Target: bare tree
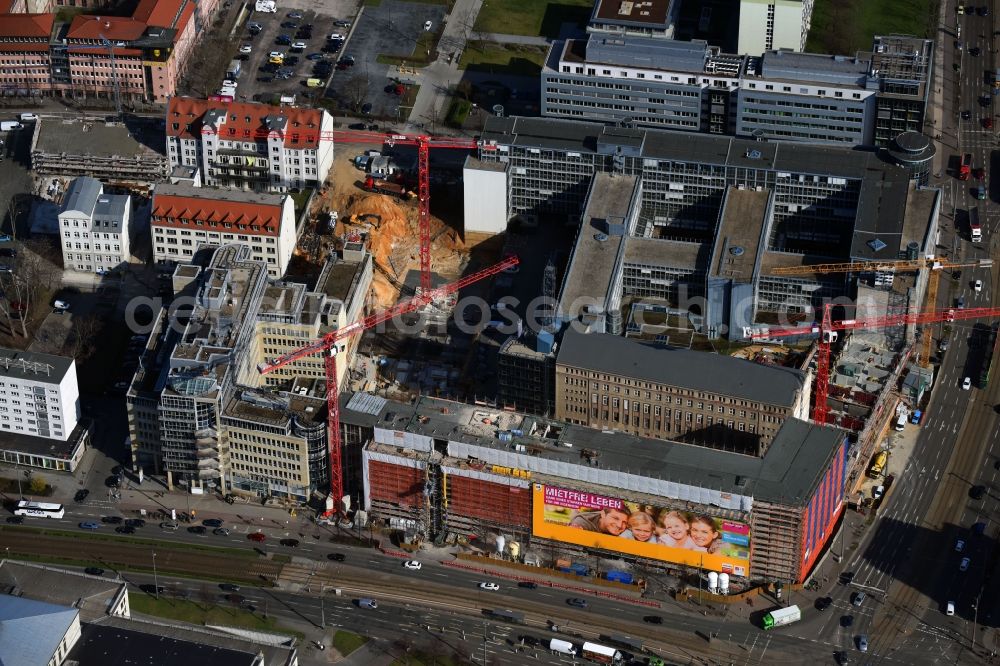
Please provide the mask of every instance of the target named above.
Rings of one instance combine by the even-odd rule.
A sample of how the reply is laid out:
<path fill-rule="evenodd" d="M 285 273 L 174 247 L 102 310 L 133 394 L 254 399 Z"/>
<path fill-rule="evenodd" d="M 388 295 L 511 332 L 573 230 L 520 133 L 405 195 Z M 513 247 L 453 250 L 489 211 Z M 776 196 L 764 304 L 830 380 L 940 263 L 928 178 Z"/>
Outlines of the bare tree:
<path fill-rule="evenodd" d="M 69 342 L 71 346 L 70 355 L 78 361 L 82 361 L 91 357 L 97 348 L 98 337 L 104 327 L 104 322 L 94 314 L 89 314 L 84 316 L 74 318 Z"/>
<path fill-rule="evenodd" d="M 32 316 L 32 308 L 39 299 L 47 297 L 58 287 L 62 271 L 44 256 L 52 251 L 46 244 L 29 241 L 24 244 L 12 272 L 6 274 L 6 279 L 2 284 L 12 308 L 19 312 L 21 336 L 28 338 L 28 326 Z"/>
<path fill-rule="evenodd" d="M 342 89 L 349 102 L 355 111 L 359 110 L 367 96 L 369 91 L 369 84 L 368 79 L 363 75 L 359 74 L 350 78 Z"/>
<path fill-rule="evenodd" d="M 207 583 L 202 583 L 198 591 L 198 598 L 205 608 L 211 607 L 215 603 L 214 589 Z"/>

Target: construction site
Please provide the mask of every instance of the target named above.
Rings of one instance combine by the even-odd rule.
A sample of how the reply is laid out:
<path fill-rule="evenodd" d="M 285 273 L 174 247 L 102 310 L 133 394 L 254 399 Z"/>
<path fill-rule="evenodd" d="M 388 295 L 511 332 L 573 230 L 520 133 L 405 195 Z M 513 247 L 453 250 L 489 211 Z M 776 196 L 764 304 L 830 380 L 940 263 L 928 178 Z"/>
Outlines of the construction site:
<path fill-rule="evenodd" d="M 406 147 L 391 148 L 380 143 L 344 145 L 338 150 L 326 186 L 312 200 L 309 219 L 313 222 L 302 232 L 297 250 L 298 270 L 334 252 L 364 245 L 374 260 L 375 272 L 372 290 L 372 307 L 385 309 L 417 293 L 420 287 L 420 213 L 416 194 L 415 151 Z M 460 294 L 452 294 L 420 312 L 404 315 L 397 320 L 403 327 L 384 325 L 363 335 L 352 374 L 354 388 L 369 387 L 385 395 L 403 398 L 419 394 L 458 397 L 468 383 L 464 376 L 475 337 L 456 329 L 452 310 Z M 456 281 L 464 275 L 495 263 L 501 258 L 501 238 L 479 234 L 462 235 L 460 164 L 458 168 L 434 164 L 429 215 L 431 283 L 432 288 Z M 486 298 L 491 288 L 489 281 L 464 288 L 460 296 L 477 295 Z M 375 171 L 358 166 L 370 155 Z M 397 163 L 411 168 L 398 168 Z"/>

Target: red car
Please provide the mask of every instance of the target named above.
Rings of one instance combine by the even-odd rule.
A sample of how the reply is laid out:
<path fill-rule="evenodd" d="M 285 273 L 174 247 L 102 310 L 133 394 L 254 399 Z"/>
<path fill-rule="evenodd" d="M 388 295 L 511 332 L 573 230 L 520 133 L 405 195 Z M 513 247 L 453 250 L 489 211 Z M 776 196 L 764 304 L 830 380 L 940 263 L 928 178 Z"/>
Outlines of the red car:
<path fill-rule="evenodd" d="M 266 539 L 266 535 L 261 532 L 254 532 L 256 533 L 251 533 L 246 536 L 250 540 L 260 543 L 264 542 Z"/>
<path fill-rule="evenodd" d="M 981 182 L 985 181 L 985 177 L 986 173 L 984 168 L 976 168 L 973 173 L 976 180 Z"/>
<path fill-rule="evenodd" d="M 983 124 L 982 122 L 984 128 L 987 129 L 992 129 L 993 127 L 993 122 L 992 118 L 988 117 L 983 119 Z"/>

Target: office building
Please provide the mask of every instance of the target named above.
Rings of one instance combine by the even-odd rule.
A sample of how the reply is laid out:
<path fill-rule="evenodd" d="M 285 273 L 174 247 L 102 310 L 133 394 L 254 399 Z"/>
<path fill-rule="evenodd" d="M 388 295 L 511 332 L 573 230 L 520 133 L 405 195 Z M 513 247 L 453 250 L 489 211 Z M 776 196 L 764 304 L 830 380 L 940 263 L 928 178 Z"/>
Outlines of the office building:
<path fill-rule="evenodd" d="M 135 101 L 164 103 L 175 94 L 180 78 L 192 65 L 191 56 L 202 26 L 209 24 L 219 5 L 218 0 L 196 3 L 189 0 L 141 0 L 131 16 L 101 16 L 94 14 L 75 14 L 67 24 L 57 20 L 57 14 L 47 12 L 0 14 L 0 87 L 19 96 L 56 96 L 80 99 L 99 97 L 111 100 L 118 98 L 125 104 Z"/>
<path fill-rule="evenodd" d="M 814 0 L 739 0 L 739 30 L 738 49 L 740 53 L 757 53 L 774 49 L 789 49 L 795 51 L 804 51 L 810 27 Z"/>
<path fill-rule="evenodd" d="M 174 97 L 169 102 L 166 115 L 167 151 L 171 171 L 178 166 L 199 168 L 201 179 L 205 186 L 279 192 L 322 185 L 333 162 L 332 118 L 325 110 L 294 107 L 275 107 L 266 105 L 203 100 L 186 97 Z"/>
<path fill-rule="evenodd" d="M 743 53 L 763 55 L 730 55 L 702 41 L 677 41 L 652 37 L 622 36 L 593 32 L 586 38 L 552 42 L 542 73 L 542 116 L 595 121 L 632 126 L 645 126 L 704 133 L 852 146 L 886 146 L 903 131 L 921 131 L 929 97 L 933 41 L 903 36 L 875 37 L 871 52 L 845 57 L 762 49 Z"/>
<path fill-rule="evenodd" d="M 786 419 L 808 419 L 810 385 L 804 372 L 791 368 L 769 367 L 738 358 L 683 349 L 656 346 L 614 335 L 578 332 L 573 325 L 564 332 L 555 365 L 555 418 L 560 421 L 644 437 L 686 442 L 762 457 Z"/>
<path fill-rule="evenodd" d="M 289 195 L 195 187 L 187 184 L 159 183 L 154 189 L 152 202 L 151 227 L 154 260 L 158 263 L 176 264 L 189 262 L 199 244 L 218 244 L 243 243 L 252 247 L 251 259 L 266 263 L 270 277 L 277 278 L 284 274 L 296 243 L 296 225 L 294 199 Z"/>
<path fill-rule="evenodd" d="M 129 195 L 106 194 L 100 181 L 89 177 L 79 177 L 72 181 L 66 191 L 58 218 L 64 268 L 76 271 L 101 274 L 128 264 L 131 254 L 129 228 L 131 221 L 131 199 Z"/>
<path fill-rule="evenodd" d="M 260 497 L 277 497 L 296 502 L 306 501 L 312 492 L 326 493 L 328 482 L 325 417 L 326 383 L 322 355 L 306 357 L 262 377 L 256 366 L 296 349 L 364 315 L 372 279 L 372 259 L 362 247 L 347 251 L 343 257 L 332 256 L 320 272 L 313 290 L 302 284 L 268 280 L 268 264 L 254 257 L 249 245 L 231 244 L 220 247 L 208 245 L 196 251 L 190 263 L 177 265 L 172 276 L 173 293 L 193 299 L 189 311 L 160 310 L 127 397 L 130 435 L 134 465 L 154 474 L 165 474 L 169 486 L 208 487 Z M 345 341 L 338 356 L 338 379 L 346 377 L 358 340 Z"/>
<path fill-rule="evenodd" d="M 565 220 L 579 228 L 560 291 L 558 309 L 563 321 L 582 319 L 597 330 L 621 335 L 671 316 L 670 308 L 678 308 L 685 318 L 691 304 L 704 300 L 708 311 L 690 327 L 714 337 L 741 338 L 743 326 L 784 313 L 811 313 L 827 298 L 851 294 L 843 274 L 807 273 L 784 275 L 778 269 L 797 269 L 825 261 L 888 260 L 934 251 L 941 192 L 916 186 L 910 170 L 886 162 L 876 153 L 828 147 L 752 141 L 705 135 L 682 136 L 675 132 L 631 129 L 553 119 L 491 118 L 483 131 L 479 160 L 507 164 L 508 209 L 512 215 L 530 215 L 559 223 Z M 919 304 L 926 284 L 926 270 L 904 300 Z"/>
<path fill-rule="evenodd" d="M 370 516 L 403 530 L 419 531 L 426 539 L 471 534 L 488 544 L 501 535 L 505 554 L 518 561 L 529 557 L 555 567 L 559 559 L 615 558 L 644 567 L 727 572 L 742 590 L 753 581 L 805 581 L 830 538 L 840 514 L 850 446 L 844 431 L 788 417 L 760 456 L 583 427 L 566 422 L 488 407 L 424 398 L 405 404 L 362 393 L 343 399 L 340 419 L 363 434 L 364 506 Z M 656 520 L 679 518 L 690 523 L 711 522 L 725 545 L 706 554 L 678 545 L 658 545 L 573 526 L 609 505 Z"/>

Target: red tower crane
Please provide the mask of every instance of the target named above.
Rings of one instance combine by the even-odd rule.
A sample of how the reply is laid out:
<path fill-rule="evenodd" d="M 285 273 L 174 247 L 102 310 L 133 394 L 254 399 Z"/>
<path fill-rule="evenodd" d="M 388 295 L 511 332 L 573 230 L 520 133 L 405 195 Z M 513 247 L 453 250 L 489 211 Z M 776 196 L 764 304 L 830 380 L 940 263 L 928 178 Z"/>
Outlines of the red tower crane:
<path fill-rule="evenodd" d="M 474 150 L 480 145 L 473 139 L 454 137 L 433 137 L 426 135 L 384 134 L 362 131 L 335 131 L 331 133 L 334 144 L 341 143 L 383 143 L 391 147 L 395 145 L 411 145 L 417 147 L 419 236 L 420 286 L 421 291 L 431 290 L 431 277 L 429 189 L 429 152 L 431 148 L 442 148 Z"/>
<path fill-rule="evenodd" d="M 417 295 L 386 309 L 381 310 L 341 328 L 332 331 L 321 338 L 297 350 L 290 352 L 257 366 L 258 373 L 266 374 L 297 360 L 321 352 L 325 354 L 324 365 L 327 383 L 326 387 L 328 435 L 328 448 L 330 471 L 330 493 L 337 511 L 343 495 L 342 447 L 339 412 L 339 390 L 337 378 L 336 352 L 338 343 L 356 334 L 379 325 L 397 316 L 414 311 L 441 297 L 458 291 L 464 287 L 501 272 L 518 264 L 520 260 L 515 256 L 509 256 L 499 263 L 436 289 L 422 291 Z"/>
<path fill-rule="evenodd" d="M 749 327 L 745 330 L 747 338 L 754 340 L 803 336 L 810 334 L 819 334 L 817 357 L 817 369 L 812 416 L 812 420 L 820 424 L 826 423 L 829 410 L 827 403 L 829 387 L 830 346 L 837 340 L 839 331 L 882 328 L 900 325 L 916 325 L 937 322 L 1000 317 L 1000 308 L 983 308 L 931 310 L 907 314 L 889 315 L 859 319 L 832 320 L 831 313 L 832 304 L 825 304 L 822 321 L 810 327 L 767 329 L 755 330 Z"/>

